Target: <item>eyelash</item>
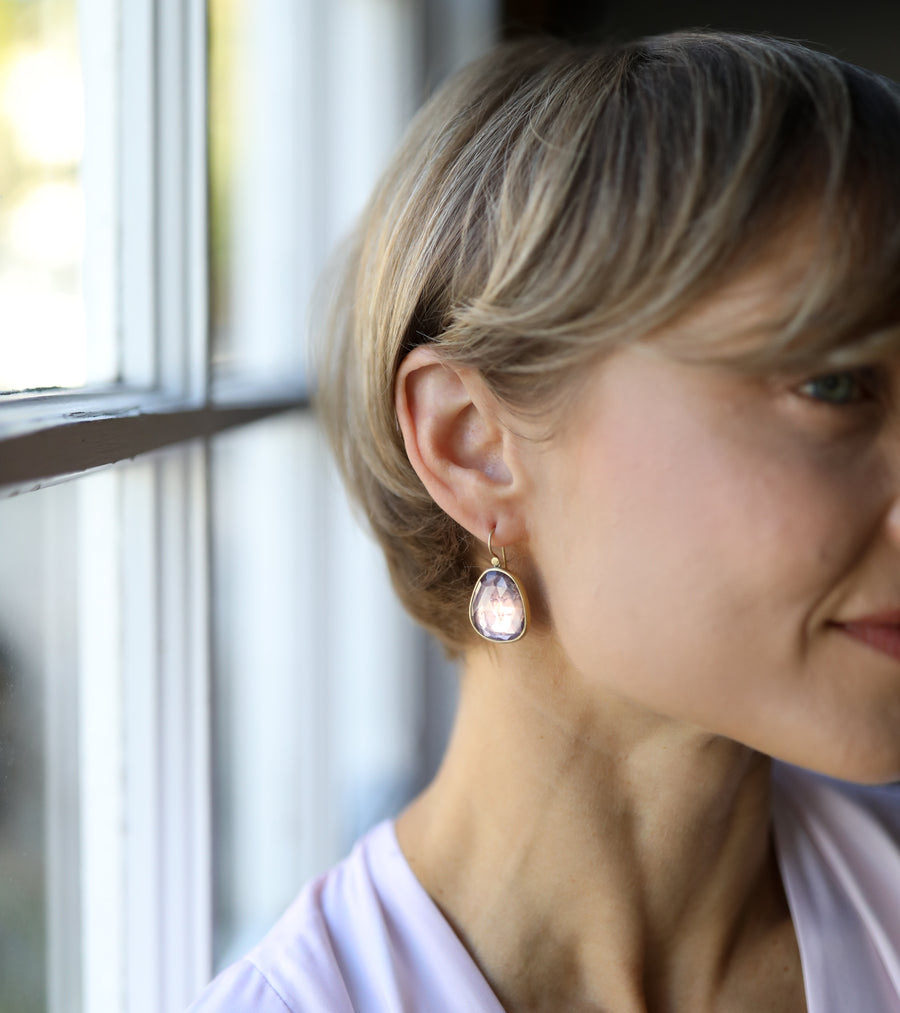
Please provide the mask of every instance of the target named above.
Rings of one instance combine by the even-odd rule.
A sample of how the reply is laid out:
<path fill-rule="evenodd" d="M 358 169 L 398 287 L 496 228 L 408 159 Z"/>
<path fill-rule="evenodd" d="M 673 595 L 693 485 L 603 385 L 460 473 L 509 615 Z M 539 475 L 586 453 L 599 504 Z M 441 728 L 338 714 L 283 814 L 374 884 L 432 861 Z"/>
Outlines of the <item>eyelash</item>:
<path fill-rule="evenodd" d="M 878 400 L 882 390 L 882 377 L 877 367 L 864 367 L 856 369 L 840 370 L 811 377 L 797 386 L 796 391 L 801 396 L 813 402 L 828 407 L 840 408 L 849 407 Z M 811 388 L 826 381 L 840 381 L 849 378 L 852 383 L 852 388 L 845 397 L 831 397 L 813 393 Z"/>

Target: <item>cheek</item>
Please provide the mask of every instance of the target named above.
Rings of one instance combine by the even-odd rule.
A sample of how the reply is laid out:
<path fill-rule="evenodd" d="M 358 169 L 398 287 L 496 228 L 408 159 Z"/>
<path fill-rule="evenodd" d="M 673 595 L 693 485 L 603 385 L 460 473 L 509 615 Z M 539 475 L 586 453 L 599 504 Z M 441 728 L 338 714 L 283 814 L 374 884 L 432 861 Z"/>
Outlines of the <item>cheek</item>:
<path fill-rule="evenodd" d="M 556 498 L 559 546 L 546 569 L 548 597 L 555 626 L 575 667 L 602 679 L 625 679 L 630 693 L 677 694 L 690 684 L 708 695 L 733 694 L 740 681 L 751 684 L 761 667 L 784 666 L 802 647 L 805 623 L 834 588 L 859 550 L 859 524 L 851 523 L 854 510 L 845 475 L 833 474 L 784 441 L 746 441 L 679 416 L 660 426 L 641 419 L 619 420 L 615 441 L 588 440 L 560 486 L 566 493 Z M 737 678 L 722 680 L 726 669 Z"/>

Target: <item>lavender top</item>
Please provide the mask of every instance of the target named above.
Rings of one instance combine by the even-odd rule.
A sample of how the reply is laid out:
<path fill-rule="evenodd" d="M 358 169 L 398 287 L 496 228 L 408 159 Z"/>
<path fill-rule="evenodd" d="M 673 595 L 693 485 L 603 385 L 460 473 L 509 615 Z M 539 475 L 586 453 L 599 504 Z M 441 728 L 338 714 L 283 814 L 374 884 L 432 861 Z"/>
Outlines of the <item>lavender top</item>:
<path fill-rule="evenodd" d="M 392 822 L 383 822 L 361 839 L 345 861 L 309 884 L 262 942 L 208 986 L 188 1013 L 446 1013 L 504 1013 L 501 1006 L 474 961 L 413 874 L 398 845 Z M 859 1009 L 871 1013 L 900 1013 L 900 789 L 853 786 L 776 763 L 773 772 L 773 818 L 778 858 L 799 942 L 809 1013 L 841 1013 Z"/>

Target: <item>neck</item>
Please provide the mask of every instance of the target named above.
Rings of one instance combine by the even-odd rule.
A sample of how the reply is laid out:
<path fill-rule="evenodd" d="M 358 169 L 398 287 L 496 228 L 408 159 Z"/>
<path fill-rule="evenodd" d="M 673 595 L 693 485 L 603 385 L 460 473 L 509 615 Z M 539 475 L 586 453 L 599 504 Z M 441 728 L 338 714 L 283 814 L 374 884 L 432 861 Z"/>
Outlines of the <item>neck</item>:
<path fill-rule="evenodd" d="M 773 927 L 790 928 L 769 839 L 769 761 L 737 744 L 635 709 L 620 699 L 575 692 L 559 666 L 532 663 L 525 669 L 514 666 L 514 652 L 484 652 L 470 660 L 463 677 L 457 722 L 444 765 L 432 786 L 398 821 L 398 836 L 412 867 L 462 937 L 508 1010 L 545 1008 L 639 1010 L 712 1006 L 735 967 Z"/>

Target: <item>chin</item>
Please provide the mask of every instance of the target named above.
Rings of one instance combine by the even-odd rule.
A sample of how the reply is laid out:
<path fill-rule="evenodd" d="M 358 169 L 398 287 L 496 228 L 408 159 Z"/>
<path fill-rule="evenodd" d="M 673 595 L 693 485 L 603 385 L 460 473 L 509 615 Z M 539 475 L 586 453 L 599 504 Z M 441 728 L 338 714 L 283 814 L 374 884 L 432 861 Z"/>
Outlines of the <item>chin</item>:
<path fill-rule="evenodd" d="M 805 757 L 787 759 L 790 763 L 829 777 L 862 785 L 874 786 L 900 782 L 900 728 L 891 737 L 891 742 L 878 743 L 870 741 L 864 746 L 831 747 L 827 753 Z"/>
<path fill-rule="evenodd" d="M 862 768 L 844 773 L 838 773 L 831 776 L 853 783 L 870 786 L 883 786 L 900 782 L 900 763 L 894 763 L 891 767 L 885 766 L 873 769 L 867 768 Z"/>

